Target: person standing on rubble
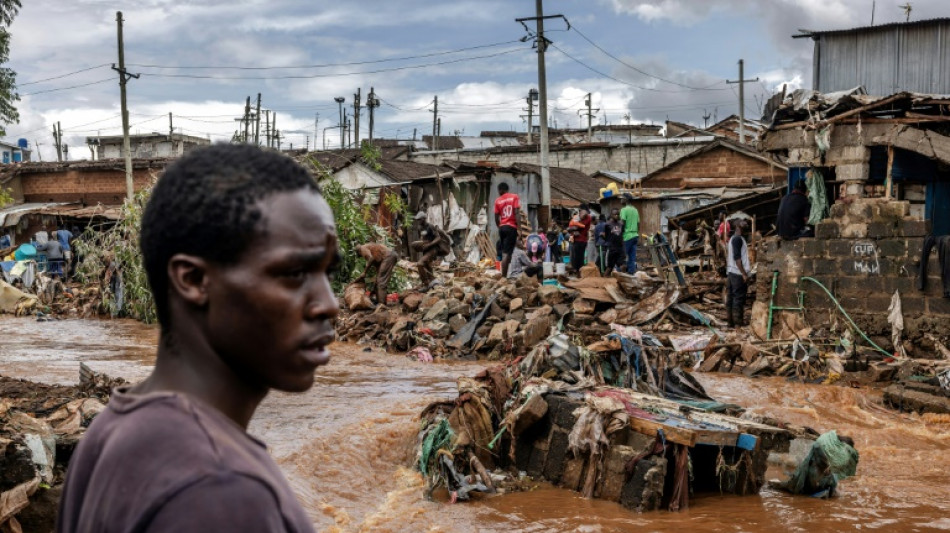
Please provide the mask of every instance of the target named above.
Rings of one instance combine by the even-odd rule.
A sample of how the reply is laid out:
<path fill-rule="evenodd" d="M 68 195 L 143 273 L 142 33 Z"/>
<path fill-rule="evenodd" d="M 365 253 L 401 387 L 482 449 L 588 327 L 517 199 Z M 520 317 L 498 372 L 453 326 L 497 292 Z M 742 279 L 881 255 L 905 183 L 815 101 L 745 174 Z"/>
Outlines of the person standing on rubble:
<path fill-rule="evenodd" d="M 626 258 L 627 273 L 633 275 L 637 269 L 636 259 L 639 230 L 639 224 L 640 218 L 638 210 L 633 205 L 633 196 L 629 193 L 625 193 L 621 200 L 622 208 L 620 211 L 620 219 L 624 225 L 623 241 Z"/>
<path fill-rule="evenodd" d="M 61 226 L 55 233 L 56 237 L 60 244 L 63 252 L 64 262 L 64 279 L 68 279 L 71 275 L 72 270 L 73 258 L 71 243 L 74 236 L 73 233 Z"/>
<path fill-rule="evenodd" d="M 596 252 L 596 263 L 601 273 L 606 272 L 606 262 L 607 246 L 606 233 L 608 222 L 608 216 L 603 216 L 594 227 L 593 235 Z"/>
<path fill-rule="evenodd" d="M 422 254 L 417 263 L 417 269 L 423 289 L 427 287 L 435 280 L 432 265 L 450 253 L 452 241 L 447 233 L 429 223 L 425 212 L 421 211 L 414 218 L 420 229 L 421 239 L 410 244 L 412 249 Z"/>
<path fill-rule="evenodd" d="M 370 268 L 375 268 L 376 272 L 375 285 L 378 304 L 385 305 L 388 286 L 398 259 L 398 254 L 393 250 L 384 245 L 377 243 L 368 243 L 357 246 L 355 250 L 362 257 L 366 260 L 366 265 L 362 273 L 353 282 L 359 282 L 364 281 Z"/>
<path fill-rule="evenodd" d="M 333 321 L 340 310 L 328 277 L 340 259 L 333 214 L 311 174 L 290 158 L 252 146 L 218 144 L 191 152 L 170 165 L 153 189 L 142 219 L 141 250 L 160 325 L 156 364 L 150 376 L 137 385 L 116 388 L 105 410 L 95 418 L 71 457 L 57 520 L 57 532 L 127 531 L 196 533 L 210 531 L 313 532 L 312 522 L 264 444 L 247 434 L 248 423 L 270 390 L 301 393 L 313 387 L 316 369 L 330 361 L 327 346 L 334 341 Z"/>
<path fill-rule="evenodd" d="M 813 237 L 813 231 L 807 224 L 811 211 L 811 204 L 807 195 L 807 187 L 804 180 L 800 180 L 795 183 L 793 190 L 782 199 L 777 214 L 777 234 L 785 240 L 793 240 L 803 237 Z"/>
<path fill-rule="evenodd" d="M 618 209 L 612 209 L 611 214 L 606 226 L 605 233 L 605 272 L 610 273 L 614 271 L 621 271 L 623 266 L 625 257 L 623 236 L 624 228 L 624 224 L 620 221 Z"/>
<path fill-rule="evenodd" d="M 727 300 L 728 321 L 729 327 L 740 327 L 745 325 L 745 315 L 744 310 L 748 284 L 749 273 L 751 269 L 748 252 L 748 247 L 743 235 L 747 225 L 745 220 L 739 219 L 734 226 L 734 233 L 729 242 L 727 253 L 728 302 Z"/>
<path fill-rule="evenodd" d="M 587 208 L 581 207 L 576 217 L 569 226 L 569 230 L 572 234 L 572 240 L 570 257 L 571 265 L 574 271 L 579 274 L 581 269 L 585 264 L 586 256 L 585 256 L 589 239 L 592 219 Z"/>
<path fill-rule="evenodd" d="M 65 277 L 63 268 L 64 264 L 64 255 L 62 246 L 56 236 L 57 232 L 53 231 L 52 238 L 43 243 L 39 243 L 35 246 L 38 252 L 43 252 L 46 256 L 48 264 L 48 272 L 55 277 Z"/>
<path fill-rule="evenodd" d="M 494 203 L 494 214 L 495 224 L 498 229 L 502 255 L 501 266 L 503 277 L 507 277 L 511 256 L 519 238 L 520 229 L 520 197 L 516 194 L 510 193 L 508 183 L 500 182 L 497 187 L 498 195 Z"/>

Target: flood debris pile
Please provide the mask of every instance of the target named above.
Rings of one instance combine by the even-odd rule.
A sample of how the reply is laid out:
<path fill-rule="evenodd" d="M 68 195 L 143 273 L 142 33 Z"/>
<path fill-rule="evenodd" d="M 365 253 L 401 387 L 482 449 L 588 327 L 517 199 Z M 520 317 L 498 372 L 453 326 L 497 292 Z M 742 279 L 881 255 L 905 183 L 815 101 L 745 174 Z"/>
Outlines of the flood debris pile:
<path fill-rule="evenodd" d="M 559 277 L 542 283 L 536 278 L 523 276 L 515 280 L 501 278 L 496 270 L 466 264 L 450 272 L 442 272 L 434 287 L 425 292 L 411 291 L 390 295 L 386 305 L 373 306 L 366 295 L 366 287 L 361 282 L 348 286 L 343 296 L 344 311 L 336 323 L 339 336 L 354 342 L 371 342 L 384 346 L 391 352 L 414 351 L 422 357 L 465 356 L 492 359 L 499 359 L 525 354 L 557 328 L 583 343 L 592 342 L 611 332 L 611 324 L 647 325 L 652 329 L 669 332 L 692 324 L 702 327 L 721 327 L 725 325 L 717 315 L 724 314 L 721 296 L 722 281 L 704 278 L 712 273 L 698 274 L 692 285 L 672 285 L 644 272 L 631 275 L 615 272 L 609 277 L 601 277 L 593 265 L 584 266 L 580 278 Z"/>
<path fill-rule="evenodd" d="M 64 479 L 66 466 L 72 453 L 92 419 L 104 409 L 113 387 L 123 384 L 123 380 L 110 378 L 81 365 L 79 386 L 59 386 L 42 384 L 0 376 L 0 531 L 52 531 L 59 499 L 59 491 Z"/>
<path fill-rule="evenodd" d="M 437 489 L 447 489 L 449 501 L 469 499 L 472 493 L 518 489 L 520 480 L 544 480 L 590 497 L 614 501 L 634 510 L 686 509 L 692 494 L 707 492 L 745 495 L 758 493 L 764 482 L 770 452 L 788 452 L 790 442 L 797 437 L 815 439 L 817 432 L 743 414 L 741 408 L 715 402 L 689 374 L 661 362 L 664 358 L 648 359 L 627 348 L 596 352 L 572 343 L 559 333 L 539 344 L 528 355 L 458 381 L 459 396 L 455 400 L 433 403 L 423 411 L 416 465 L 426 478 L 429 496 Z M 612 332 L 601 341 L 609 344 Z"/>

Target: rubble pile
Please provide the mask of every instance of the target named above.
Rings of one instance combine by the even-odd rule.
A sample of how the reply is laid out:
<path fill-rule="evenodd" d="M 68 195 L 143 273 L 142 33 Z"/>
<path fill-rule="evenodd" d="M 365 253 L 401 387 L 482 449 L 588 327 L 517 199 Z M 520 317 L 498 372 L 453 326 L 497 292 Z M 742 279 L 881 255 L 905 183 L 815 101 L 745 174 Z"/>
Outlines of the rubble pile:
<path fill-rule="evenodd" d="M 540 479 L 594 498 L 615 501 L 632 510 L 687 509 L 691 493 L 711 492 L 753 495 L 763 486 L 770 452 L 786 453 L 793 438 L 816 439 L 816 431 L 742 414 L 740 407 L 720 404 L 708 396 L 702 386 L 679 368 L 670 366 L 666 355 L 653 359 L 642 357 L 644 351 L 625 347 L 595 352 L 571 343 L 563 334 L 555 334 L 538 344 L 527 356 L 487 369 L 473 378 L 459 378 L 457 399 L 433 403 L 423 411 L 416 465 L 426 479 L 428 497 L 442 490 L 449 501 L 468 500 L 476 493 L 507 492 Z M 621 332 L 611 332 L 600 342 L 609 343 Z M 644 334 L 643 345 L 655 342 Z"/>
<path fill-rule="evenodd" d="M 125 380 L 109 378 L 80 365 L 80 384 L 76 386 L 59 386 L 42 384 L 0 376 L 0 488 L 0 531 L 33 531 L 52 530 L 59 499 L 58 493 L 64 479 L 66 465 L 72 453 L 92 419 L 104 409 L 113 387 L 123 384 Z"/>

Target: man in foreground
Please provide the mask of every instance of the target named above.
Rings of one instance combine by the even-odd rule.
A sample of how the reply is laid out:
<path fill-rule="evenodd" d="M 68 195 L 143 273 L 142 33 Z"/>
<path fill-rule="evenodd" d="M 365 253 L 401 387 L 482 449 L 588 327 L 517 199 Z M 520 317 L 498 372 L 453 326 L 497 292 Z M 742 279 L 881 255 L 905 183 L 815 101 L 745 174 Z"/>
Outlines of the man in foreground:
<path fill-rule="evenodd" d="M 142 384 L 116 390 L 106 410 L 95 419 L 71 459 L 58 520 L 59 532 L 224 532 L 228 531 L 289 532 L 312 531 L 312 524 L 263 444 L 246 433 L 247 424 L 270 389 L 299 393 L 312 387 L 316 368 L 329 362 L 327 347 L 334 339 L 332 321 L 340 310 L 327 278 L 337 259 L 337 237 L 332 213 L 311 176 L 291 159 L 247 145 L 217 145 L 192 152 L 170 165 L 155 187 L 142 219 L 141 248 L 161 327 L 156 364 L 152 373 Z"/>
<path fill-rule="evenodd" d="M 498 196 L 494 204 L 494 219 L 498 229 L 502 255 L 501 266 L 502 276 L 507 277 L 508 269 L 516 243 L 519 239 L 520 211 L 520 198 L 517 194 L 509 193 L 508 183 L 502 182 L 497 185 Z"/>

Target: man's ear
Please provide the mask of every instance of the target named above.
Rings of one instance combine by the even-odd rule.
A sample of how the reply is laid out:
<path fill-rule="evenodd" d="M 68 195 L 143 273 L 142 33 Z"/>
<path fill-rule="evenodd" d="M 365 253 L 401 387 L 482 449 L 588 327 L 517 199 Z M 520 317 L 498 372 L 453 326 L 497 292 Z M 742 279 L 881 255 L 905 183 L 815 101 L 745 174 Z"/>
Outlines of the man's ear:
<path fill-rule="evenodd" d="M 168 262 L 168 274 L 170 282 L 170 287 L 177 295 L 190 304 L 201 307 L 207 305 L 208 295 L 207 287 L 208 281 L 208 262 L 200 257 L 184 254 L 176 254 Z"/>

